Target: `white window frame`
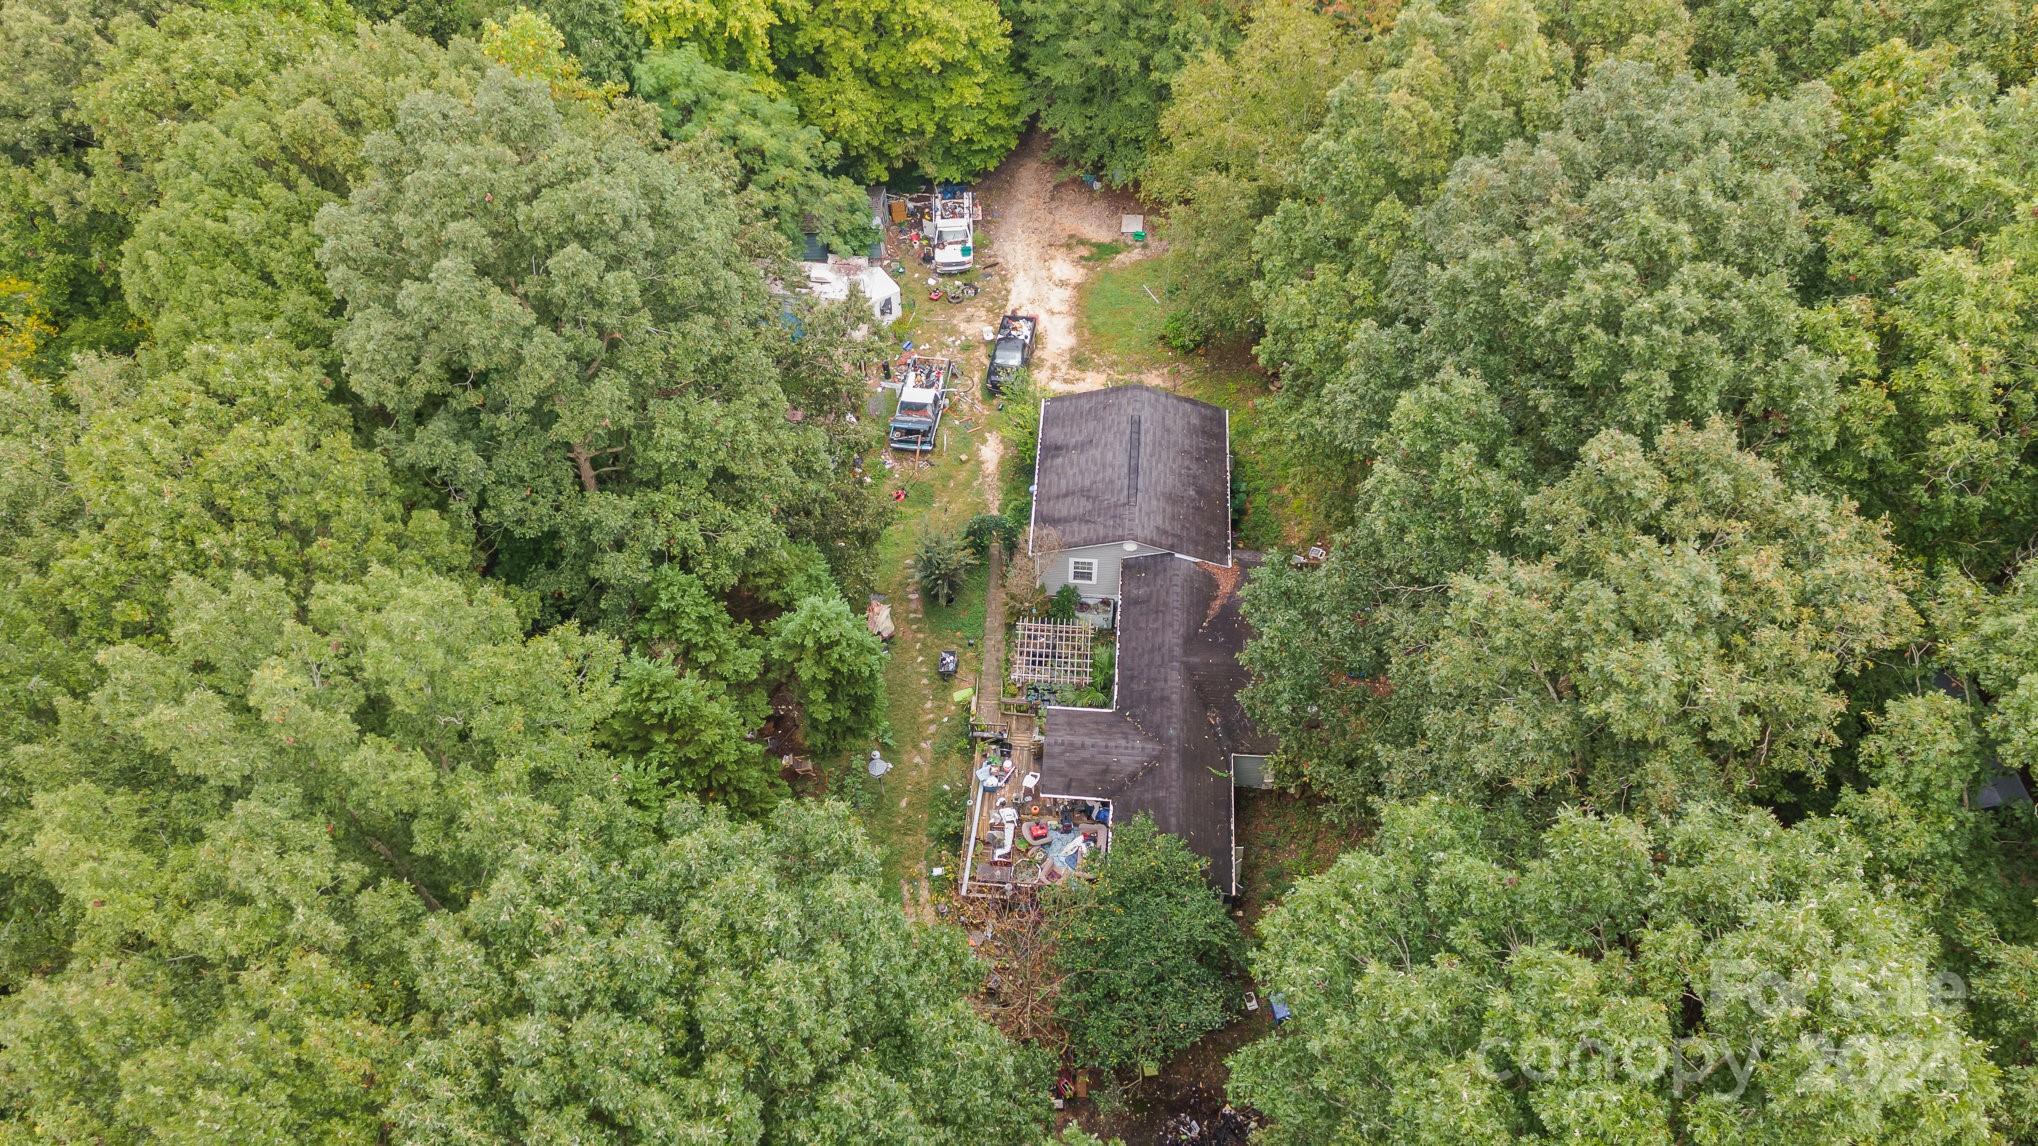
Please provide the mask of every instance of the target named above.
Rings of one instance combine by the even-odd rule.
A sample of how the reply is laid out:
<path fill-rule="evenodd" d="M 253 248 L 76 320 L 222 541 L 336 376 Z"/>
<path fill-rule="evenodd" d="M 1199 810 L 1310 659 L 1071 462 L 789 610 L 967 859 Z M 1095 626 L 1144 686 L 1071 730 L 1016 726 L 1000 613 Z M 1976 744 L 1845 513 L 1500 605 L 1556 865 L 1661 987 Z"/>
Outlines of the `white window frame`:
<path fill-rule="evenodd" d="M 1069 558 L 1069 582 L 1073 584 L 1094 586 L 1097 582 L 1098 568 L 1098 560 L 1094 558 Z M 1082 575 L 1080 570 L 1087 568 L 1087 576 Z"/>

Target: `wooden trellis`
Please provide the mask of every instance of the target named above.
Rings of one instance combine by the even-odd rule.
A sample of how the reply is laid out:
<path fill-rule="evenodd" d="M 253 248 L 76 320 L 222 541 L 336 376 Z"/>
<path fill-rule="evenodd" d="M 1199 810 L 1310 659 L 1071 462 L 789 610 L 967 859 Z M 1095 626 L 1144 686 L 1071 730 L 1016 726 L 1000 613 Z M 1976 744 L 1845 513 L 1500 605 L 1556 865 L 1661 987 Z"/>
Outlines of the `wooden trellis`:
<path fill-rule="evenodd" d="M 1081 686 L 1091 683 L 1093 629 L 1085 623 L 1047 620 L 1022 620 L 1017 623 L 1017 636 L 1012 659 L 1012 678 L 1015 682 Z"/>

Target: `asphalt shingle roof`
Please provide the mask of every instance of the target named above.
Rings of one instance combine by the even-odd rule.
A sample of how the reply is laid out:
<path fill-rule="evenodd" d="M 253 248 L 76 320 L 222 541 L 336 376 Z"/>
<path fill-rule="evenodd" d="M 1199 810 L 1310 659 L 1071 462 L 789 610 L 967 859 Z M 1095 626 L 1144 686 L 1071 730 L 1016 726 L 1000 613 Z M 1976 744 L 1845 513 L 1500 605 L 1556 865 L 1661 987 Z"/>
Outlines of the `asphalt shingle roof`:
<path fill-rule="evenodd" d="M 1230 514 L 1227 417 L 1223 408 L 1143 386 L 1127 386 L 1051 398 L 1044 403 L 1039 433 L 1035 525 L 1055 532 L 1063 549 L 1131 541 L 1219 564 L 1229 562 Z"/>
<path fill-rule="evenodd" d="M 1119 627 L 1117 708 L 1111 711 L 1049 709 L 1042 769 L 1042 791 L 1112 799 L 1115 817 L 1122 821 L 1144 812 L 1210 862 L 1206 873 L 1221 893 L 1235 894 L 1234 813 L 1230 753 L 1263 753 L 1266 741 L 1253 730 L 1236 698 L 1245 676 L 1236 658 L 1248 635 L 1235 590 L 1241 578 L 1164 553 L 1125 561 Z M 1238 554 L 1240 565 L 1257 565 L 1254 554 Z"/>

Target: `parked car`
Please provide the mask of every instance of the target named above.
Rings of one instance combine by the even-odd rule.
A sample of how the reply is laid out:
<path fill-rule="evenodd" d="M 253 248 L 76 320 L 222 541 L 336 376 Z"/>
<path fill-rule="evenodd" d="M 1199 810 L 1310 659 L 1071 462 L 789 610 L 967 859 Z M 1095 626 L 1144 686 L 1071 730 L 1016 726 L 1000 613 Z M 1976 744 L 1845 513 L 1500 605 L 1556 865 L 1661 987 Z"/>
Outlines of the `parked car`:
<path fill-rule="evenodd" d="M 987 370 L 985 385 L 986 393 L 995 397 L 1030 362 L 1034 351 L 1038 322 L 1036 316 L 1008 313 L 1000 319 Z"/>

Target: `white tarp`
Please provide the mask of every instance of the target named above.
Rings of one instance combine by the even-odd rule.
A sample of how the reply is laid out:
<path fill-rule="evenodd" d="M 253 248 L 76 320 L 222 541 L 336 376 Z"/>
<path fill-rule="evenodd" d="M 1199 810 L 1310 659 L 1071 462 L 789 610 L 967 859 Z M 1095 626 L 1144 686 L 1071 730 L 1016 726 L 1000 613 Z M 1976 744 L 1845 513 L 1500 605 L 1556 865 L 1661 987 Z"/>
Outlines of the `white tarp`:
<path fill-rule="evenodd" d="M 866 266 L 861 273 L 859 284 L 872 309 L 873 317 L 882 323 L 893 321 L 902 315 L 902 299 L 900 287 L 880 266 Z"/>
<path fill-rule="evenodd" d="M 881 323 L 888 323 L 900 317 L 902 310 L 900 288 L 882 268 L 857 262 L 802 262 L 807 278 L 808 288 L 815 296 L 832 301 L 845 301 L 849 296 L 851 283 L 855 283 L 861 290 L 874 318 Z"/>

